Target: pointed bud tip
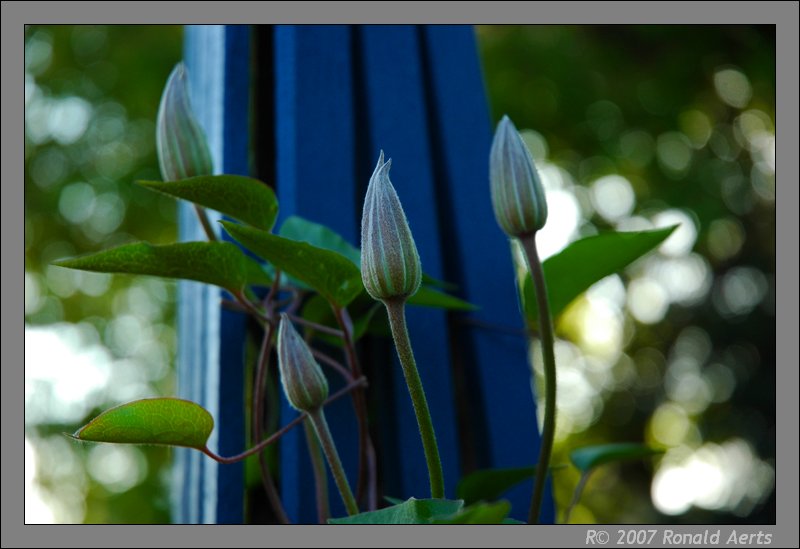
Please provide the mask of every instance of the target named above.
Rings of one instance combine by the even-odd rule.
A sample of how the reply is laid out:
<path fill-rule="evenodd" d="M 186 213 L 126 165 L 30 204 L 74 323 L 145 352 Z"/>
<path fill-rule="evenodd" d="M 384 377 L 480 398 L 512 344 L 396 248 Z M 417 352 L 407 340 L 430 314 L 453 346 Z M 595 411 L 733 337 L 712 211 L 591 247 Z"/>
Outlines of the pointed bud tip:
<path fill-rule="evenodd" d="M 307 345 L 295 328 L 286 313 L 281 313 L 277 345 L 278 359 L 282 385 L 284 393 L 291 406 L 300 411 L 307 412 L 313 411 L 319 408 L 327 398 L 329 390 L 327 380 Z"/>
<path fill-rule="evenodd" d="M 497 222 L 506 234 L 513 237 L 519 237 L 533 233 L 545 226 L 547 215 L 547 209 L 543 187 L 529 151 L 509 116 L 504 115 L 498 125 L 492 144 L 490 156 L 490 178 L 492 202 Z"/>
<path fill-rule="evenodd" d="M 362 280 L 368 293 L 376 300 L 405 299 L 417 291 L 421 282 L 421 268 L 418 252 L 399 198 L 389 178 L 392 158 L 376 167 L 369 184 L 362 214 L 361 257 Z"/>

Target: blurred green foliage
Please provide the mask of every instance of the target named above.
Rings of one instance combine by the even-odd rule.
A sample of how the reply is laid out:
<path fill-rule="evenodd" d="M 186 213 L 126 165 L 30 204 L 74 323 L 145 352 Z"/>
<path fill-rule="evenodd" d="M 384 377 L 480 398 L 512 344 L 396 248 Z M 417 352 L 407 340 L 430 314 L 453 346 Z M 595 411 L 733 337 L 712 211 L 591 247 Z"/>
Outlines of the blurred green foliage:
<path fill-rule="evenodd" d="M 622 325 L 619 353 L 599 358 L 586 351 L 586 320 L 597 323 L 598 318 L 584 315 L 595 299 L 583 298 L 558 328 L 562 344 L 559 383 L 564 401 L 590 399 L 589 411 L 566 408 L 554 463 L 565 461 L 570 449 L 587 444 L 643 440 L 667 450 L 654 481 L 652 463 L 609 467 L 590 482 L 574 522 L 774 523 L 775 398 L 775 292 L 775 180 L 774 169 L 775 55 L 774 26 L 526 26 L 478 27 L 479 47 L 494 121 L 507 113 L 518 127 L 535 130 L 524 134 L 541 169 L 574 197 L 580 213 L 573 237 L 611 228 L 622 230 L 675 221 L 692 228 L 658 256 L 640 261 L 599 295 L 617 302 L 609 319 Z M 563 510 L 577 481 L 577 472 L 554 473 L 557 502 Z M 567 215 L 551 203 L 550 218 Z M 685 493 L 670 493 L 670 482 Z"/>
<path fill-rule="evenodd" d="M 176 26 L 121 26 L 28 26 L 25 35 L 25 169 L 26 433 L 26 464 L 37 463 L 28 474 L 36 476 L 35 489 L 28 490 L 28 498 L 49 504 L 51 511 L 42 513 L 43 505 L 26 503 L 26 521 L 47 520 L 96 523 L 149 523 L 169 521 L 168 464 L 171 458 L 168 449 L 75 444 L 60 435 L 106 408 L 135 397 L 173 394 L 172 366 L 175 349 L 174 324 L 174 283 L 136 277 L 83 274 L 49 265 L 53 261 L 136 240 L 165 243 L 176 239 L 176 212 L 175 201 L 132 184 L 136 179 L 160 179 L 154 144 L 156 110 L 168 73 L 181 57 L 182 29 Z M 71 391 L 84 385 L 93 390 Z M 49 350 L 42 342 L 55 342 Z M 67 350 L 78 358 L 63 356 Z M 100 377 L 81 377 L 82 372 Z"/>

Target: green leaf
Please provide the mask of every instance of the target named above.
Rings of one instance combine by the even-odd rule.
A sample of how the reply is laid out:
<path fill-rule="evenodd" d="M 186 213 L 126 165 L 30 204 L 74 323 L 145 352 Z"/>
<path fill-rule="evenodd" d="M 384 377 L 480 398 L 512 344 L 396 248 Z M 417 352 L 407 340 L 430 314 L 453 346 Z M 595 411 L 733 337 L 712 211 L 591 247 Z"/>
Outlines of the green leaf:
<path fill-rule="evenodd" d="M 412 305 L 441 308 L 450 310 L 473 311 L 480 308 L 453 296 L 438 291 L 432 288 L 421 286 L 415 294 L 408 298 L 407 303 Z"/>
<path fill-rule="evenodd" d="M 460 511 L 448 517 L 433 518 L 432 524 L 504 524 L 510 511 L 512 505 L 507 501 L 500 501 L 491 503 L 482 502 L 464 508 Z"/>
<path fill-rule="evenodd" d="M 143 242 L 124 245 L 81 257 L 58 261 L 53 264 L 63 267 L 96 272 L 148 275 L 197 281 L 219 286 L 234 292 L 241 290 L 248 283 L 266 285 L 270 283 L 267 275 L 252 258 L 247 257 L 235 244 L 228 242 L 190 242 L 165 245 L 154 245 Z"/>
<path fill-rule="evenodd" d="M 536 465 L 527 467 L 495 469 L 489 469 L 476 471 L 462 478 L 457 486 L 457 496 L 465 501 L 468 505 L 482 500 L 491 501 L 497 500 L 508 490 L 516 485 L 533 477 L 536 471 Z"/>
<path fill-rule="evenodd" d="M 588 237 L 573 243 L 559 253 L 544 261 L 543 268 L 547 285 L 549 304 L 553 318 L 557 317 L 572 301 L 596 282 L 621 270 L 659 245 L 675 230 L 677 226 L 650 231 L 630 232 L 610 232 Z M 529 274 L 524 279 L 522 294 L 523 307 L 528 322 L 534 325 L 538 324 L 538 308 L 531 278 Z"/>
<path fill-rule="evenodd" d="M 308 243 L 314 246 L 339 253 L 348 259 L 358 267 L 360 264 L 360 250 L 351 244 L 340 235 L 326 226 L 310 221 L 298 216 L 290 216 L 283 223 L 279 232 L 280 236 L 294 240 Z"/>
<path fill-rule="evenodd" d="M 70 437 L 83 441 L 114 443 L 147 444 L 181 446 L 203 450 L 214 427 L 214 421 L 210 413 L 196 403 L 175 398 L 152 398 L 127 403 L 110 409 L 102 413 Z"/>
<path fill-rule="evenodd" d="M 277 268 L 309 285 L 330 301 L 339 306 L 347 306 L 363 289 L 359 268 L 341 254 L 305 243 L 278 236 L 265 231 L 223 221 L 222 225 L 232 237 L 253 252 L 271 263 Z"/>
<path fill-rule="evenodd" d="M 459 500 L 431 499 L 424 499 L 420 500 L 412 498 L 402 503 L 379 510 L 342 518 L 329 519 L 328 524 L 431 524 L 438 518 L 443 518 L 455 514 L 463 508 L 463 501 Z"/>
<path fill-rule="evenodd" d="M 637 443 L 612 443 L 608 444 L 589 446 L 577 449 L 571 452 L 570 457 L 571 461 L 578 469 L 584 473 L 597 466 L 616 461 L 631 460 L 643 458 L 663 453 L 663 450 L 652 448 L 646 445 Z"/>
<path fill-rule="evenodd" d="M 198 176 L 171 182 L 137 181 L 138 184 L 150 189 L 204 206 L 263 230 L 271 231 L 278 213 L 278 204 L 274 193 L 270 187 L 259 180 L 237 175 L 213 175 L 211 176 Z"/>

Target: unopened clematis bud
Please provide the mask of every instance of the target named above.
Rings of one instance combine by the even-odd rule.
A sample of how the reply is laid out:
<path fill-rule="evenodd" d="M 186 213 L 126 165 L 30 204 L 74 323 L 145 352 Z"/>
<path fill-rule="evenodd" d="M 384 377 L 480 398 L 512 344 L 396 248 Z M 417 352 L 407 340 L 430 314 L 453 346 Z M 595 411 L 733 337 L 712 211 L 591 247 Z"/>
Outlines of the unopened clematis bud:
<path fill-rule="evenodd" d="M 545 225 L 547 217 L 547 207 L 543 187 L 529 151 L 510 119 L 505 115 L 497 126 L 490 154 L 490 175 L 491 195 L 495 216 L 498 223 L 505 233 L 512 237 L 520 237 L 534 233 Z"/>
<path fill-rule="evenodd" d="M 422 273 L 419 255 L 404 212 L 397 194 L 389 178 L 391 159 L 385 163 L 382 150 L 379 160 L 368 186 L 363 211 L 361 233 L 361 264 L 362 280 L 367 291 L 375 300 L 404 300 L 415 293 L 420 286 Z"/>
<path fill-rule="evenodd" d="M 302 412 L 314 412 L 327 400 L 329 390 L 327 380 L 307 345 L 293 326 L 286 313 L 281 313 L 280 323 L 277 340 L 277 351 L 281 380 L 284 392 L 291 406 Z"/>
<path fill-rule="evenodd" d="M 205 135 L 196 119 L 191 107 L 186 70 L 183 63 L 178 63 L 170 75 L 162 96 L 157 118 L 156 145 L 162 177 L 165 181 L 172 181 L 200 175 L 209 175 L 213 173 L 213 165 Z"/>

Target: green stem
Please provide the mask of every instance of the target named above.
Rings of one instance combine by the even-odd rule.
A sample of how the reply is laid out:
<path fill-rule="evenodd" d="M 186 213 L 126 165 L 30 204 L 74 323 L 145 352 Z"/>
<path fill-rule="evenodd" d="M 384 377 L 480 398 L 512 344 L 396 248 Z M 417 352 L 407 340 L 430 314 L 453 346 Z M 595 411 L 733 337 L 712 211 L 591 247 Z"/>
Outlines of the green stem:
<path fill-rule="evenodd" d="M 386 307 L 393 337 L 415 412 L 422 441 L 429 474 L 432 498 L 444 498 L 444 484 L 441 461 L 429 409 L 414 357 L 408 334 L 405 317 L 405 301 L 384 301 Z"/>
<path fill-rule="evenodd" d="M 329 503 L 328 482 L 321 447 L 313 428 L 308 422 L 304 422 L 304 429 L 315 480 L 318 521 L 321 524 L 325 524 L 330 515 Z"/>
<path fill-rule="evenodd" d="M 329 464 L 333 477 L 349 515 L 354 515 L 359 513 L 358 507 L 348 482 L 337 450 L 331 434 L 322 407 L 316 410 L 308 412 L 308 416 L 313 426 Z"/>
<path fill-rule="evenodd" d="M 544 363 L 545 395 L 545 408 L 541 441 L 540 453 L 530 508 L 529 523 L 534 524 L 538 523 L 546 478 L 553 446 L 556 414 L 556 369 L 554 351 L 554 338 L 543 268 L 537 251 L 534 232 L 521 238 L 521 243 L 524 250 L 535 288 L 539 313 L 539 331 L 542 343 Z"/>

